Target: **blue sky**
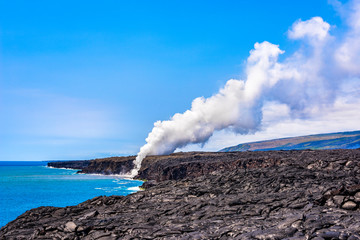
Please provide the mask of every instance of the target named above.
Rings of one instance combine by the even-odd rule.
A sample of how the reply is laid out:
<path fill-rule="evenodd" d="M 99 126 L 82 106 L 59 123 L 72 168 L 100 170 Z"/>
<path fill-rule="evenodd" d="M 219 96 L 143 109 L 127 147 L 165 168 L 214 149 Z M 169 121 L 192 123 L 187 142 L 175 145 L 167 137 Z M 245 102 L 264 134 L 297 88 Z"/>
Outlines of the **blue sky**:
<path fill-rule="evenodd" d="M 277 1 L 98 1 L 10 1 L 0 0 L 0 160 L 84 159 L 104 156 L 136 154 L 156 121 L 169 119 L 173 114 L 184 111 L 189 108 L 193 99 L 200 96 L 209 97 L 218 91 L 228 79 L 242 77 L 244 64 L 255 42 L 268 41 L 278 45 L 289 54 L 300 44 L 285 37 L 289 28 L 296 20 L 320 16 L 331 25 L 337 26 L 333 31 L 340 31 L 342 24 L 339 15 L 326 0 Z M 211 150 L 216 149 L 217 145 L 212 144 Z"/>

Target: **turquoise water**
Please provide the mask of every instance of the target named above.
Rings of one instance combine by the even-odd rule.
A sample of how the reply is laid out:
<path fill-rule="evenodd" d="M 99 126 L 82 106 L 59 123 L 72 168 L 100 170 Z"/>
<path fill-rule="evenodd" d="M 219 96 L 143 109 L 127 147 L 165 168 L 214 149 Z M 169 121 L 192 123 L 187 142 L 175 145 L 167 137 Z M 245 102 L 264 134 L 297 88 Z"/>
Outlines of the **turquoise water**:
<path fill-rule="evenodd" d="M 52 206 L 61 207 L 75 205 L 97 196 L 104 195 L 108 196 L 113 195 L 127 195 L 137 191 L 136 187 L 143 185 L 141 181 L 128 180 L 115 177 L 107 176 L 80 174 L 76 174 L 76 170 L 59 169 L 47 168 L 44 162 L 0 162 L 0 227 L 5 225 L 29 209 L 41 206 Z"/>

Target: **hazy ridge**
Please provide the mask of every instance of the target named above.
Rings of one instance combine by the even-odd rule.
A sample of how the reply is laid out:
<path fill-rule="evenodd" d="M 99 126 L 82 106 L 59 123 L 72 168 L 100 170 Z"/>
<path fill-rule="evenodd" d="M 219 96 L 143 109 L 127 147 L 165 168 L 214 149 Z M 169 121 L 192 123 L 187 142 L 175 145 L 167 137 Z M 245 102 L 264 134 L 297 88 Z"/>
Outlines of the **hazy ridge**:
<path fill-rule="evenodd" d="M 320 149 L 353 149 L 360 148 L 360 131 L 353 131 L 349 132 L 344 132 L 321 134 L 311 135 L 295 137 L 277 139 L 262 141 L 239 144 L 239 145 L 228 147 L 220 150 L 220 152 L 245 151 L 257 151 L 280 150 L 296 150 L 311 149 L 315 150 Z"/>

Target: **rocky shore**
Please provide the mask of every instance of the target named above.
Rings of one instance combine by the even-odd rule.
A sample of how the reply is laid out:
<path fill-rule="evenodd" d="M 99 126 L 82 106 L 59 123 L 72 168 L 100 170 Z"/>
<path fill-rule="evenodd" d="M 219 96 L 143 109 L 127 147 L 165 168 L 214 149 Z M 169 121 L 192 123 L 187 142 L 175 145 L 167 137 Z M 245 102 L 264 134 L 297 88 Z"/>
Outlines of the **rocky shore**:
<path fill-rule="evenodd" d="M 285 151 L 230 153 L 179 153 L 166 156 L 153 156 L 146 158 L 137 178 L 149 179 L 143 186 L 145 190 L 126 196 L 97 197 L 77 205 L 64 208 L 42 207 L 28 211 L 4 227 L 0 231 L 0 239 L 187 239 L 339 239 L 360 240 L 360 149 L 355 150 Z M 133 157 L 128 157 L 128 164 L 123 158 L 119 158 L 116 164 L 103 160 L 104 173 L 110 173 L 114 169 L 124 171 Z M 87 166 L 83 167 L 81 171 L 101 170 L 99 160 L 94 160 Z"/>
<path fill-rule="evenodd" d="M 66 168 L 79 169 L 78 173 L 97 174 L 111 175 L 112 174 L 120 175 L 130 172 L 134 165 L 133 162 L 135 160 L 135 156 L 128 157 L 113 157 L 97 159 L 90 160 L 74 161 L 53 162 L 49 162 L 47 165 L 50 167 L 59 168 Z"/>
<path fill-rule="evenodd" d="M 89 166 L 92 161 L 90 160 L 75 160 L 73 161 L 56 161 L 48 162 L 47 166 L 55 168 L 59 168 L 74 169 L 82 169 Z"/>

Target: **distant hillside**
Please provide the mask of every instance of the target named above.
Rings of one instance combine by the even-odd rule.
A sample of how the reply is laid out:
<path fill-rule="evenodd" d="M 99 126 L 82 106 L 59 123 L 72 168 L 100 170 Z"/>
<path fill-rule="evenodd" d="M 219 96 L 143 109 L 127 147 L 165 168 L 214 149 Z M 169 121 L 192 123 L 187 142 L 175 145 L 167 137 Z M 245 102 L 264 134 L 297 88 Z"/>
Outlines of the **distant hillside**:
<path fill-rule="evenodd" d="M 350 132 L 345 132 L 322 134 L 312 135 L 296 137 L 277 139 L 255 142 L 240 144 L 236 146 L 228 147 L 219 151 L 222 152 L 245 151 L 256 151 L 279 150 L 287 150 L 316 149 L 353 149 L 360 148 L 360 131 L 354 131 Z"/>

